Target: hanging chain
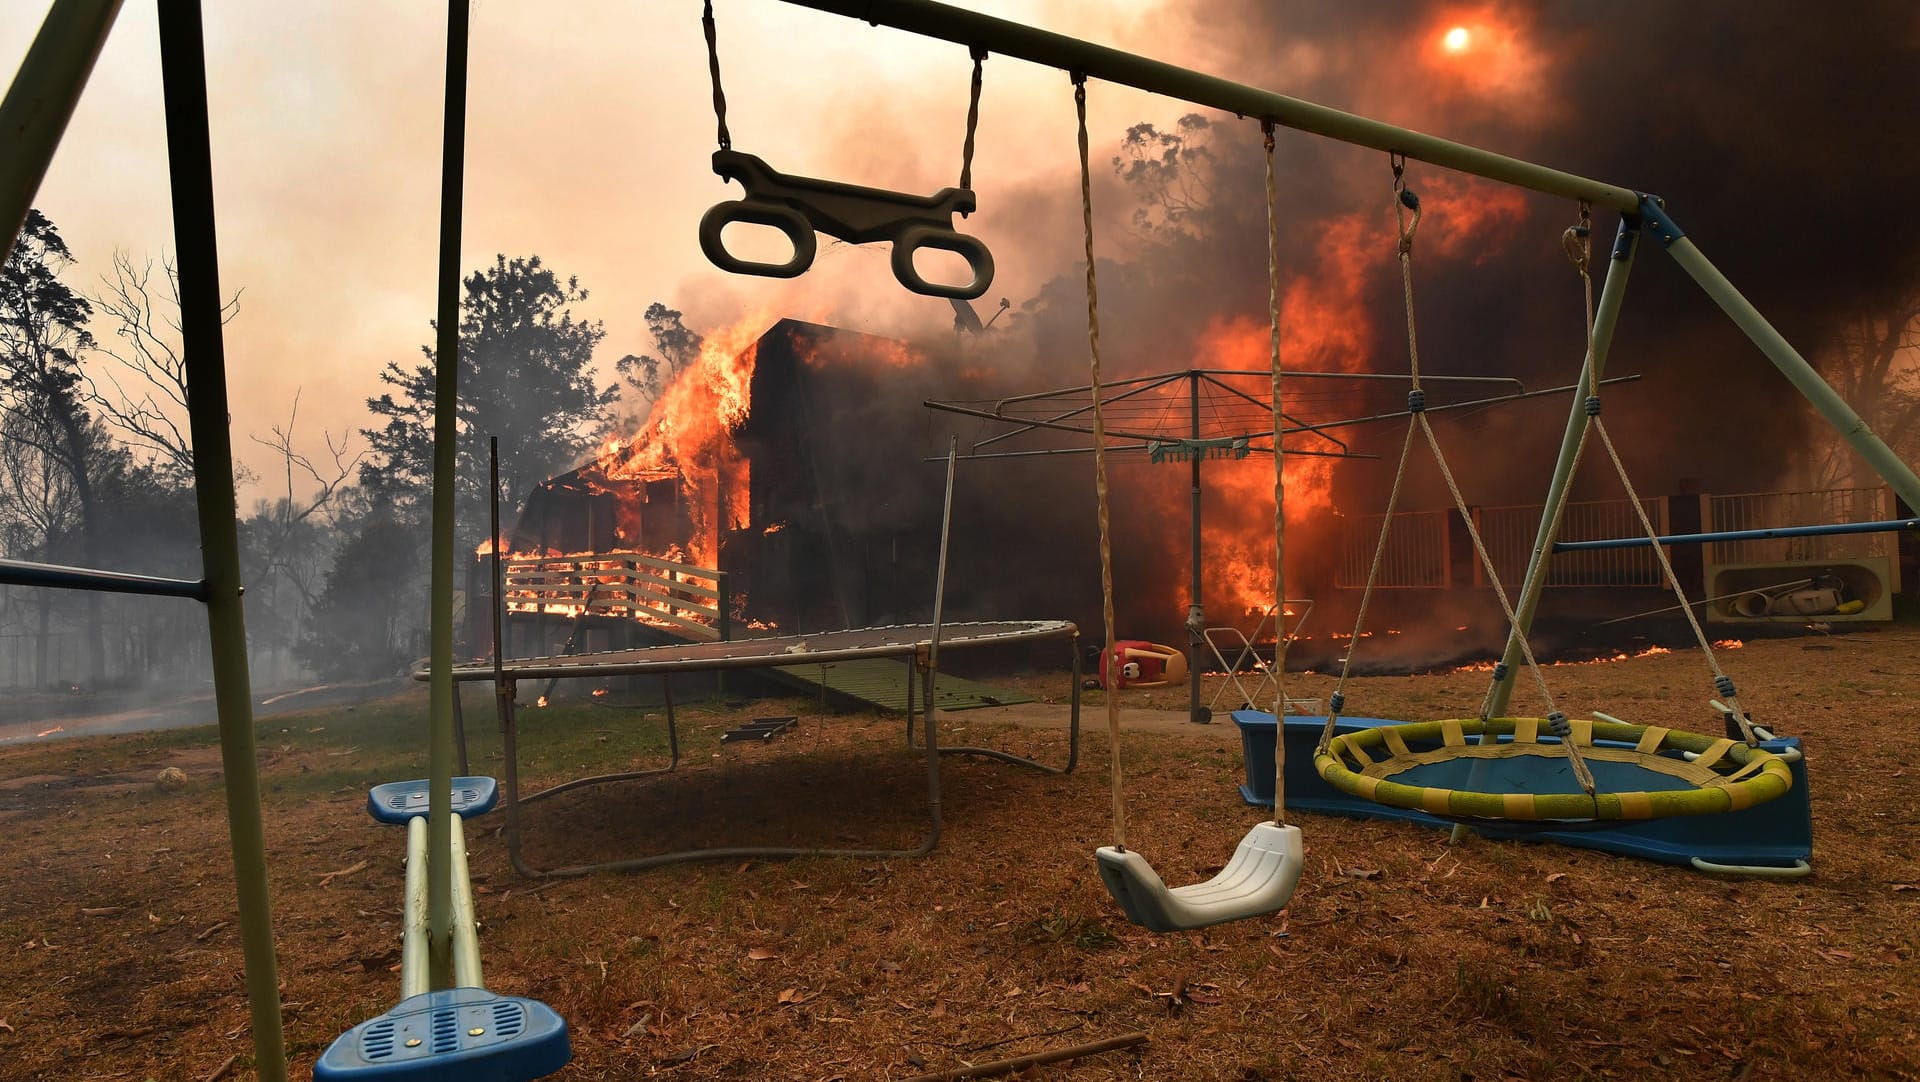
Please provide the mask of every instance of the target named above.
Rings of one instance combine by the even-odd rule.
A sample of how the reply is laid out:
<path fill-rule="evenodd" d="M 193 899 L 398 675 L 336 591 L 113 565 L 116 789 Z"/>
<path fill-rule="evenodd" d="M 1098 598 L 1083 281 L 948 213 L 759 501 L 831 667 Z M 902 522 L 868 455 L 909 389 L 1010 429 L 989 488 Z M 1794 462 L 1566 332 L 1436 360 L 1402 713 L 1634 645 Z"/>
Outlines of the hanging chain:
<path fill-rule="evenodd" d="M 971 190 L 971 170 L 975 147 L 975 139 L 983 81 L 983 63 L 989 53 L 984 48 L 976 46 L 970 50 L 973 62 L 970 91 L 970 97 L 963 148 L 963 161 L 958 187 L 964 190 Z"/>
<path fill-rule="evenodd" d="M 718 146 L 722 150 L 731 150 L 731 138 L 726 119 L 726 104 L 722 86 L 717 46 L 716 24 L 714 18 L 712 0 L 706 0 L 702 20 L 703 30 L 708 52 L 710 76 L 717 127 Z"/>

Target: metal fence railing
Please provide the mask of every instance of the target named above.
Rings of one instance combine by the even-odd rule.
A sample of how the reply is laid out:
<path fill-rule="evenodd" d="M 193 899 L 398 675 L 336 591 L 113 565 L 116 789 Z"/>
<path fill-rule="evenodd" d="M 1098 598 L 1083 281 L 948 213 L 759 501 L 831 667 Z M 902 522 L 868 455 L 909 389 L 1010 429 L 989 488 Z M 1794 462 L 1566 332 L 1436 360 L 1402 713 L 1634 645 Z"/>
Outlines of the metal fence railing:
<path fill-rule="evenodd" d="M 1560 552 L 1554 555 L 1548 567 L 1547 587 L 1663 587 L 1667 584 L 1657 557 L 1649 547 Z M 1475 521 L 1503 586 L 1516 590 L 1524 578 L 1543 511 L 1541 505 L 1476 508 Z M 1560 526 L 1560 540 L 1573 541 L 1645 536 L 1645 530 L 1630 500 L 1569 501 Z M 1641 502 L 1659 533 L 1668 533 L 1667 503 L 1663 498 L 1646 498 Z M 1476 559 L 1474 577 L 1475 586 L 1487 586 L 1485 572 Z"/>
<path fill-rule="evenodd" d="M 1387 537 L 1376 587 L 1387 589 L 1447 588 L 1452 585 L 1450 571 L 1449 511 L 1443 510 L 1395 513 Z M 1383 515 L 1375 514 L 1341 518 L 1341 558 L 1338 567 L 1336 587 L 1346 589 L 1364 588 L 1379 540 Z"/>
<path fill-rule="evenodd" d="M 1881 521 L 1895 518 L 1896 508 L 1892 491 L 1884 487 L 1849 488 L 1721 495 L 1706 497 L 1706 529 L 1717 531 Z M 1834 560 L 1893 555 L 1897 536 L 1889 533 L 1814 536 L 1711 543 L 1707 559 L 1718 564 Z"/>

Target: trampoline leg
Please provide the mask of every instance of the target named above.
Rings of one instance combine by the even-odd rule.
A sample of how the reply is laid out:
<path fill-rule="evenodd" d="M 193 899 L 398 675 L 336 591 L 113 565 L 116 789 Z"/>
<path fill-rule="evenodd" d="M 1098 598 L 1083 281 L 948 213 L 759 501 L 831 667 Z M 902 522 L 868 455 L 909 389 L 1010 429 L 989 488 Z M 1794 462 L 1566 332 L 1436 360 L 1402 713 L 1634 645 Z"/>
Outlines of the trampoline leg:
<path fill-rule="evenodd" d="M 527 865 L 522 854 L 517 746 L 517 724 L 514 707 L 514 699 L 517 693 L 515 682 L 508 680 L 495 685 L 503 740 L 504 777 L 506 796 L 506 834 L 510 863 L 517 873 L 531 877 L 540 877 L 544 873 Z"/>
<path fill-rule="evenodd" d="M 960 746 L 941 749 L 940 754 L 958 756 L 963 755 L 991 759 L 1015 765 L 1030 767 L 1048 775 L 1063 775 L 1072 773 L 1076 767 L 1079 751 L 1081 685 L 1082 673 L 1077 634 L 1070 639 L 1072 682 L 1070 697 L 1070 746 L 1066 764 L 1061 767 L 1053 767 L 1039 761 L 996 749 L 982 747 Z M 913 680 L 910 674 L 908 685 L 909 748 L 913 747 L 911 736 L 913 709 Z M 928 704 L 921 707 L 923 717 L 931 717 L 931 687 L 924 697 Z"/>
<path fill-rule="evenodd" d="M 924 671 L 922 691 L 928 785 L 928 801 L 930 820 L 930 830 L 918 853 L 923 854 L 931 851 L 937 843 L 942 827 L 940 781 L 940 753 L 933 693 L 933 669 L 930 664 Z"/>
<path fill-rule="evenodd" d="M 1076 766 L 1079 753 L 1082 685 L 1082 660 L 1077 633 L 1070 638 L 1071 667 L 1070 716 L 1070 746 L 1068 760 L 1061 773 L 1066 774 L 1072 773 Z"/>
<path fill-rule="evenodd" d="M 457 757 L 457 774 L 465 776 L 470 774 L 469 752 L 464 721 L 464 712 L 462 706 L 460 684 L 456 682 L 453 689 L 451 716 Z"/>
<path fill-rule="evenodd" d="M 520 803 L 527 804 L 573 789 L 612 782 L 636 779 L 673 772 L 677 769 L 680 754 L 677 736 L 677 725 L 670 685 L 663 676 L 663 695 L 666 703 L 670 754 L 669 764 L 665 767 L 584 777 L 559 783 L 524 797 Z"/>
<path fill-rule="evenodd" d="M 917 673 L 916 657 L 909 655 L 905 660 L 907 674 L 906 687 L 906 743 L 910 750 L 914 745 L 915 689 L 915 677 Z"/>
<path fill-rule="evenodd" d="M 666 713 L 670 750 L 670 763 L 664 772 L 670 772 L 676 768 L 680 754 L 677 736 L 677 722 L 672 699 L 669 677 L 663 675 L 663 696 L 666 706 Z M 653 773 L 661 771 L 649 771 Z"/>

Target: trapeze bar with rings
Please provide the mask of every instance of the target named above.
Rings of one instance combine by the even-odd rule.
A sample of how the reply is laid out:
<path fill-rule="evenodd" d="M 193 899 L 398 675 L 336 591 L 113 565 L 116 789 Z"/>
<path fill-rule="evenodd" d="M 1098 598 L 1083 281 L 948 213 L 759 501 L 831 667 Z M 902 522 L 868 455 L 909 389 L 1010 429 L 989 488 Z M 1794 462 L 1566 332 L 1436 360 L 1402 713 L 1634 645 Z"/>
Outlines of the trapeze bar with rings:
<path fill-rule="evenodd" d="M 1753 541 L 1797 537 L 1901 532 L 1920 530 L 1920 518 L 1708 532 L 1660 536 L 1656 541 L 1661 545 L 1692 544 Z M 1553 552 L 1583 551 L 1643 547 L 1651 547 L 1656 540 L 1645 536 L 1577 541 L 1558 541 L 1553 544 Z"/>

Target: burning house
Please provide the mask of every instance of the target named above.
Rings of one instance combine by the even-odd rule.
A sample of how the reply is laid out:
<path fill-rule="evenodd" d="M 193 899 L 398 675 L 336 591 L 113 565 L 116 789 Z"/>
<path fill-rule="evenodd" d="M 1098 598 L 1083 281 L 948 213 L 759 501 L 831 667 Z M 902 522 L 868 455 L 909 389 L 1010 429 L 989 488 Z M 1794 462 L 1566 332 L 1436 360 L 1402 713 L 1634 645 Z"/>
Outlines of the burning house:
<path fill-rule="evenodd" d="M 623 616 L 701 638 L 687 620 L 729 630 L 838 628 L 922 619 L 929 608 L 938 540 L 938 470 L 921 462 L 913 412 L 898 409 L 904 373 L 924 368 L 923 358 L 902 343 L 787 318 L 740 348 L 723 337 L 667 388 L 642 432 L 608 441 L 593 459 L 529 492 L 508 534 L 508 611 L 533 616 Z M 616 557 L 651 557 L 651 566 Z"/>
<path fill-rule="evenodd" d="M 694 639 L 919 621 L 930 615 L 939 539 L 944 439 L 921 403 L 987 377 L 969 376 L 902 342 L 788 318 L 713 336 L 697 361 L 670 384 L 639 431 L 608 441 L 590 460 L 528 492 L 505 539 L 509 653 L 551 653 L 582 627 L 592 648 L 639 644 L 653 631 Z M 946 611 L 950 620 L 1064 616 L 1099 634 L 1097 539 L 1085 456 L 964 463 L 956 489 Z M 1366 651 L 1372 664 L 1432 664 L 1473 656 L 1501 640 L 1503 619 L 1455 511 L 1414 506 L 1395 519 L 1376 606 L 1389 649 Z M 1379 529 L 1378 501 L 1366 489 L 1379 464 L 1360 463 L 1344 474 L 1336 501 L 1332 458 L 1288 459 L 1289 596 L 1314 598 L 1319 607 L 1303 651 L 1321 659 L 1341 651 Z M 1114 533 L 1122 634 L 1186 641 L 1189 473 L 1133 455 L 1115 459 Z M 1783 617 L 1751 594 L 1785 581 L 1840 579 L 1834 603 L 1862 600 L 1861 618 L 1883 618 L 1902 577 L 1889 540 L 1867 550 L 1834 542 L 1793 552 L 1675 549 L 1672 556 L 1689 595 L 1733 598 L 1706 615 L 1739 624 Z M 1208 623 L 1254 628 L 1272 593 L 1271 460 L 1209 461 L 1201 472 L 1210 503 L 1202 546 Z M 1541 621 L 1548 637 L 1583 636 L 1596 620 L 1656 609 L 1671 598 L 1649 549 L 1557 556 Z M 1860 508 L 1798 505 L 1827 498 L 1661 496 L 1648 505 L 1661 530 L 1720 528 L 1754 512 L 1767 519 L 1873 517 L 1886 493 L 1862 491 Z M 1525 566 L 1538 504 L 1474 507 L 1472 514 L 1503 582 L 1515 584 Z M 1601 499 L 1576 505 L 1566 523 L 1570 539 L 1633 535 L 1639 524 L 1626 501 Z"/>

